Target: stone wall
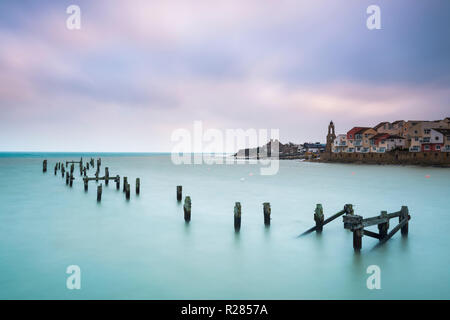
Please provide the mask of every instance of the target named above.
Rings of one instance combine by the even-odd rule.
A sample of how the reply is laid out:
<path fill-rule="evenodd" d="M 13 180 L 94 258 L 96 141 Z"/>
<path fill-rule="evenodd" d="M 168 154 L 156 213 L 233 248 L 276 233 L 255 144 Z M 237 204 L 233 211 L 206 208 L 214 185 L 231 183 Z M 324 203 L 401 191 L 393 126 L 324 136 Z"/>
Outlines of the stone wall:
<path fill-rule="evenodd" d="M 413 152 L 396 150 L 394 151 L 383 153 L 325 153 L 321 155 L 323 161 L 331 162 L 352 163 L 383 164 L 399 164 L 422 165 L 450 166 L 450 152 Z"/>

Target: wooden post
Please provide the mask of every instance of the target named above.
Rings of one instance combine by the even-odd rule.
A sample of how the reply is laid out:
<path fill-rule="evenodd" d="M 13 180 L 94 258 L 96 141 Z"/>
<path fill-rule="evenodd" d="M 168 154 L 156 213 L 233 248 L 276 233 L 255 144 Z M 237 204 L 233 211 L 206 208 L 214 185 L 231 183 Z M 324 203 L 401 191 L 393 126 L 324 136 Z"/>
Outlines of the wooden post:
<path fill-rule="evenodd" d="M 126 185 L 126 189 L 125 191 L 126 195 L 126 199 L 129 200 L 130 200 L 130 185 L 128 182 Z"/>
<path fill-rule="evenodd" d="M 117 175 L 115 180 L 116 184 L 116 189 L 119 190 L 120 188 L 120 179 L 119 175 Z"/>
<path fill-rule="evenodd" d="M 123 177 L 123 192 L 127 191 L 126 190 L 127 181 L 127 177 Z"/>
<path fill-rule="evenodd" d="M 314 219 L 316 223 L 316 231 L 318 232 L 322 232 L 323 228 L 324 221 L 324 217 L 322 204 L 316 204 L 315 212 L 314 215 Z"/>
<path fill-rule="evenodd" d="M 102 193 L 102 184 L 100 184 L 97 188 L 97 201 L 99 202 L 101 201 Z"/>
<path fill-rule="evenodd" d="M 241 227 L 241 206 L 240 202 L 236 202 L 235 204 L 234 211 L 234 226 L 235 232 L 239 232 Z"/>
<path fill-rule="evenodd" d="M 107 167 L 105 167 L 105 185 L 108 185 L 109 183 L 109 168 Z"/>
<path fill-rule="evenodd" d="M 74 171 L 74 165 L 72 162 L 70 169 L 70 174 L 72 175 Z"/>
<path fill-rule="evenodd" d="M 61 168 L 61 172 L 62 178 L 64 178 L 65 170 L 64 164 Z"/>
<path fill-rule="evenodd" d="M 83 179 L 84 183 L 84 190 L 87 191 L 88 191 L 88 179 L 86 178 Z"/>
<path fill-rule="evenodd" d="M 71 175 L 70 173 L 69 182 L 69 186 L 72 187 L 74 178 L 72 173 Z"/>
<path fill-rule="evenodd" d="M 346 214 L 348 214 L 353 215 L 354 213 L 353 207 L 352 204 L 347 204 L 345 205 L 344 206 L 344 210 Z"/>
<path fill-rule="evenodd" d="M 360 251 L 362 247 L 362 240 L 363 232 L 363 228 L 361 228 L 353 231 L 353 247 L 355 251 Z"/>
<path fill-rule="evenodd" d="M 264 204 L 263 202 L 263 206 L 264 222 L 265 226 L 270 226 L 270 222 L 271 218 L 270 216 L 271 214 L 271 210 L 270 203 L 269 202 L 265 202 Z"/>
<path fill-rule="evenodd" d="M 401 209 L 401 213 L 399 217 L 399 223 L 403 221 L 401 220 L 408 219 L 409 221 L 409 211 L 407 206 L 402 206 Z M 408 234 L 408 222 L 406 222 L 406 223 L 401 229 L 401 233 L 404 237 L 405 236 Z"/>
<path fill-rule="evenodd" d="M 87 170 L 89 170 L 90 166 L 88 161 L 86 165 Z"/>
<path fill-rule="evenodd" d="M 99 175 L 99 171 L 97 167 L 97 170 L 95 174 L 96 180 L 97 183 L 98 181 Z"/>
<path fill-rule="evenodd" d="M 43 171 L 44 173 L 47 172 L 47 160 L 45 160 L 47 159 L 43 160 Z"/>
<path fill-rule="evenodd" d="M 182 199 L 182 186 L 177 186 L 177 201 L 181 201 Z"/>
<path fill-rule="evenodd" d="M 191 218 L 191 200 L 190 196 L 186 196 L 185 198 L 184 207 L 184 218 L 185 222 L 190 222 Z"/>
<path fill-rule="evenodd" d="M 140 178 L 136 178 L 136 194 L 139 195 L 140 193 Z"/>
<path fill-rule="evenodd" d="M 386 223 L 382 223 L 378 224 L 379 235 L 380 239 L 379 239 L 380 241 L 386 237 L 388 232 L 389 226 L 389 219 Z M 383 218 L 387 217 L 387 211 L 381 211 L 380 218 Z"/>
<path fill-rule="evenodd" d="M 88 176 L 87 175 L 86 169 L 87 170 L 85 166 L 83 170 L 84 172 L 84 177 Z"/>
<path fill-rule="evenodd" d="M 69 183 L 69 172 L 66 172 L 66 185 L 70 184 Z"/>
<path fill-rule="evenodd" d="M 54 175 L 57 175 L 57 164 L 55 164 L 54 171 Z"/>

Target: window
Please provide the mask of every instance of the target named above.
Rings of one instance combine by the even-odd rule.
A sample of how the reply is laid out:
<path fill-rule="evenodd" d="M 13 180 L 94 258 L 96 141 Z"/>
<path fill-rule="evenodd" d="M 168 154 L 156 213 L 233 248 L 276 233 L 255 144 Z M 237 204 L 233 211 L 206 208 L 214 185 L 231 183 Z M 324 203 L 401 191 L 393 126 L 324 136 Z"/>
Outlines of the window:
<path fill-rule="evenodd" d="M 430 131 L 432 130 L 428 129 L 424 129 L 424 133 L 426 134 L 430 134 Z"/>
<path fill-rule="evenodd" d="M 440 145 L 436 145 L 436 150 L 441 150 L 441 146 Z"/>
<path fill-rule="evenodd" d="M 424 148 L 424 150 L 430 150 L 430 146 L 429 145 L 425 145 Z"/>
<path fill-rule="evenodd" d="M 413 132 L 416 134 L 419 132 L 416 130 Z"/>
<path fill-rule="evenodd" d="M 437 137 L 436 135 L 435 140 L 438 141 L 439 139 L 438 135 Z"/>
<path fill-rule="evenodd" d="M 419 138 L 417 137 L 414 138 L 415 141 L 419 141 Z"/>

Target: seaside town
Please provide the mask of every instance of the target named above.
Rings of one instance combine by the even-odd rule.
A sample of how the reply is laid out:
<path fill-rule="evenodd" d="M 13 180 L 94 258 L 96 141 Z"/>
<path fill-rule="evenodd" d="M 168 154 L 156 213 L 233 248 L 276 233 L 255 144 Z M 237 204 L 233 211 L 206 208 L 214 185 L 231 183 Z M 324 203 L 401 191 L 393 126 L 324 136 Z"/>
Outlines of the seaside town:
<path fill-rule="evenodd" d="M 327 143 L 323 144 L 319 142 L 311 143 L 296 144 L 291 142 L 284 144 L 276 140 L 269 141 L 266 145 L 259 147 L 239 150 L 234 156 L 238 158 L 258 158 L 267 155 L 269 158 L 273 152 L 272 143 L 278 143 L 279 159 L 318 159 L 327 153 L 331 154 L 342 153 L 375 153 L 382 154 L 394 151 L 399 151 L 412 153 L 425 152 L 450 152 L 450 116 L 440 120 L 429 121 L 423 120 L 399 120 L 392 122 L 382 122 L 372 127 L 367 127 L 357 126 L 352 128 L 345 133 L 335 135 L 335 124 L 331 121 L 328 128 Z"/>
<path fill-rule="evenodd" d="M 332 152 L 337 153 L 344 152 L 351 153 L 356 152 L 367 153 L 371 152 L 380 153 L 388 152 L 394 150 L 406 150 L 410 152 L 450 152 L 450 116 L 444 119 L 432 121 L 412 120 L 407 121 L 401 120 L 391 122 L 382 122 L 373 127 L 354 127 L 345 133 L 337 135 L 333 141 Z M 334 124 L 330 123 L 330 129 L 334 130 Z"/>

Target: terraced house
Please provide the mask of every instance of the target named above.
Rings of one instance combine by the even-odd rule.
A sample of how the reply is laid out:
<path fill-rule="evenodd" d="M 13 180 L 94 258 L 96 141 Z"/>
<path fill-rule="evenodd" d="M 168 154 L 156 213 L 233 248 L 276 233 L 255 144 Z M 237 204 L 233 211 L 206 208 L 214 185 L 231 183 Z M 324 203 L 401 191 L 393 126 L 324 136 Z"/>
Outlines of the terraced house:
<path fill-rule="evenodd" d="M 382 153 L 394 150 L 407 150 L 411 152 L 450 152 L 450 116 L 442 120 L 429 121 L 419 120 L 399 120 L 392 122 L 382 122 L 373 127 L 354 127 L 345 134 L 339 134 L 334 141 L 332 151 L 336 153 L 344 152 L 349 153 L 357 152 L 360 153 Z"/>

